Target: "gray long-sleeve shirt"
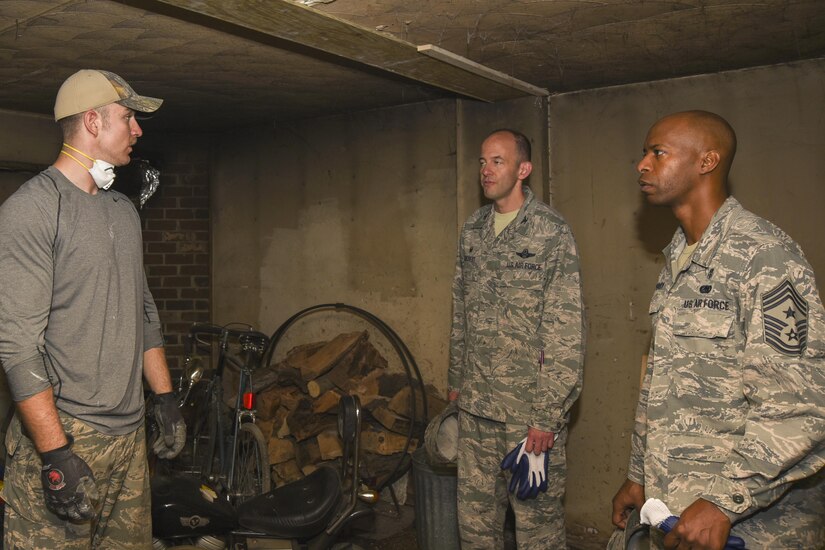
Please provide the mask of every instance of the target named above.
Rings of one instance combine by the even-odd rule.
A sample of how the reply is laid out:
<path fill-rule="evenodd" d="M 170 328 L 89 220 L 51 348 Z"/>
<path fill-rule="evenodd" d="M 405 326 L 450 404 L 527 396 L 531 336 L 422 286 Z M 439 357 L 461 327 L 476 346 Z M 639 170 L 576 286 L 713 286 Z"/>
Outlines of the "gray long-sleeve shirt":
<path fill-rule="evenodd" d="M 132 203 L 122 194 L 112 190 L 91 195 L 76 187 L 53 166 L 29 180 L 0 207 L 0 356 L 14 400 L 20 401 L 53 386 L 57 408 L 102 432 L 113 435 L 128 433 L 139 427 L 143 417 L 142 375 L 144 350 L 163 346 L 159 316 L 144 276 L 140 220 Z"/>

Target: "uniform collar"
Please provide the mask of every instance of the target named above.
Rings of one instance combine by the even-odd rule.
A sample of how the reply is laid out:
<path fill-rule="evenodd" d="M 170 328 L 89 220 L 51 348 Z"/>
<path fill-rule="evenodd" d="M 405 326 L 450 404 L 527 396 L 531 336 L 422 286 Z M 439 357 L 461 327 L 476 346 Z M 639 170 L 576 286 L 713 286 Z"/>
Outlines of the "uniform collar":
<path fill-rule="evenodd" d="M 714 214 L 710 223 L 703 233 L 696 248 L 693 253 L 690 263 L 696 263 L 707 269 L 723 238 L 727 233 L 732 223 L 744 209 L 734 197 L 729 196 Z M 663 251 L 667 261 L 666 266 L 670 264 L 682 250 L 686 244 L 686 238 L 683 230 L 680 226 L 676 231 L 671 242 Z"/>
<path fill-rule="evenodd" d="M 502 238 L 513 232 L 525 233 L 526 229 L 524 222 L 528 216 L 528 210 L 535 201 L 535 196 L 529 186 L 523 184 L 522 188 L 524 196 L 524 200 L 515 219 L 506 227 L 498 237 Z M 496 239 L 494 225 L 494 205 L 490 204 L 488 208 L 483 224 L 483 229 L 484 239 Z"/>

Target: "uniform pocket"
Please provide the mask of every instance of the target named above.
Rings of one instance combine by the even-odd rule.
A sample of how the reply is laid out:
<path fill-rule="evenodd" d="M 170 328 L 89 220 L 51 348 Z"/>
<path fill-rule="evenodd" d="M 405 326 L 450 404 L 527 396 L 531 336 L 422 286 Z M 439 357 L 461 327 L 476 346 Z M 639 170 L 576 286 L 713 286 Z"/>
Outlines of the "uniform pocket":
<path fill-rule="evenodd" d="M 544 287 L 543 272 L 520 271 L 516 272 L 504 272 L 496 285 L 502 301 L 498 324 L 499 331 L 520 335 L 519 339 L 523 341 L 523 336 L 533 336 L 541 322 L 543 309 Z"/>
<path fill-rule="evenodd" d="M 673 331 L 674 339 L 678 346 L 692 353 L 707 355 L 727 355 L 730 350 L 735 318 L 734 312 L 730 311 L 698 310 L 692 310 L 688 312 L 678 312 L 674 315 L 673 324 Z"/>

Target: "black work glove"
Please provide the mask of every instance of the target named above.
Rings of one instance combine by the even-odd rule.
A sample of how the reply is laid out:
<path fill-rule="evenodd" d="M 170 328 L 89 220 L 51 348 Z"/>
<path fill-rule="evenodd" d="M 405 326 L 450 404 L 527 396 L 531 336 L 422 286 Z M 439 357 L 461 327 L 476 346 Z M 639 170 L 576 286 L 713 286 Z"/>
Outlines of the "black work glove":
<path fill-rule="evenodd" d="M 176 457 L 183 448 L 186 437 L 186 425 L 178 407 L 176 399 L 173 392 L 155 394 L 153 398 L 153 414 L 159 428 L 159 434 L 153 445 L 153 449 L 156 455 L 163 459 L 170 459 Z"/>
<path fill-rule="evenodd" d="M 87 463 L 72 451 L 73 438 L 68 436 L 70 442 L 59 448 L 41 453 L 42 464 L 41 477 L 47 509 L 60 517 L 74 521 L 86 521 L 92 519 L 96 514 L 99 497 L 93 473 Z"/>

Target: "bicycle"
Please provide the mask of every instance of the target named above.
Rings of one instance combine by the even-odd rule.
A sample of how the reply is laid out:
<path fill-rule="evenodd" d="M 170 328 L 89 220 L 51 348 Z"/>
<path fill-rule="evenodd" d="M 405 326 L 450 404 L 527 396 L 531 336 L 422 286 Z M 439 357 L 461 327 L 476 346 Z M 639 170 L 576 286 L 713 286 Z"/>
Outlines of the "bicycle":
<path fill-rule="evenodd" d="M 267 440 L 256 423 L 255 396 L 252 390 L 252 374 L 261 364 L 261 357 L 269 342 L 268 336 L 247 327 L 241 329 L 195 322 L 190 329 L 185 341 L 184 375 L 179 384 L 179 404 L 189 427 L 186 451 L 182 460 L 186 472 L 200 476 L 219 488 L 231 505 L 235 505 L 270 490 L 271 486 Z M 230 365 L 238 370 L 238 385 L 234 397 L 234 407 L 230 409 L 223 400 L 223 380 Z M 203 356 L 211 357 L 215 344 L 219 350 L 213 376 L 204 378 Z"/>

